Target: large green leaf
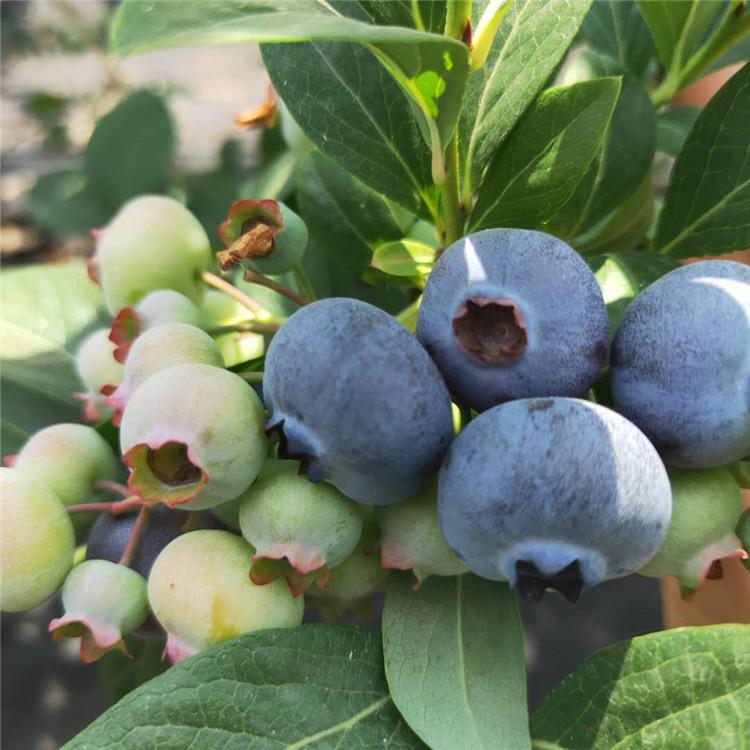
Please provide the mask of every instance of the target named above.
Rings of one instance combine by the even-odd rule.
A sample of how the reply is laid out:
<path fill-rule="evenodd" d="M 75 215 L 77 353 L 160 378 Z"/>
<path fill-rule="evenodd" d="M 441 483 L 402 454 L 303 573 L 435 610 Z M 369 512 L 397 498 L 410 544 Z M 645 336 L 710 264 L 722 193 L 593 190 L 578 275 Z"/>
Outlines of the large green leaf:
<path fill-rule="evenodd" d="M 750 138 L 750 65 L 746 65 L 725 84 L 700 114 L 675 162 L 656 234 L 655 245 L 659 252 L 681 258 L 725 253 L 750 247 Z"/>
<path fill-rule="evenodd" d="M 103 195 L 96 190 L 85 171 L 78 169 L 65 169 L 50 172 L 39 176 L 28 194 L 29 208 L 35 222 L 56 237 L 85 234 L 90 230 L 101 226 L 107 222 L 114 210 Z"/>
<path fill-rule="evenodd" d="M 360 275 L 371 262 L 371 247 L 402 238 L 413 221 L 413 217 L 353 177 L 322 154 L 312 152 L 306 160 L 299 175 L 298 192 L 299 208 L 311 234 L 323 254 L 332 261 L 343 266 L 353 274 Z"/>
<path fill-rule="evenodd" d="M 639 79 L 643 78 L 655 51 L 649 32 L 634 0 L 595 0 L 585 19 L 581 30 L 582 36 L 591 48 L 615 60 L 618 64 L 621 73 L 629 73 Z"/>
<path fill-rule="evenodd" d="M 358 45 L 340 42 L 314 42 L 293 44 L 263 45 L 263 58 L 274 85 L 305 134 L 325 153 L 353 175 L 377 191 L 399 203 L 415 213 L 422 210 L 423 202 L 431 204 L 426 190 L 432 182 L 430 153 L 421 135 L 414 109 L 394 81 L 369 50 Z"/>
<path fill-rule="evenodd" d="M 604 78 L 546 90 L 537 100 L 499 150 L 489 167 L 470 221 L 472 229 L 502 226 L 538 227 L 553 217 L 569 198 L 586 173 L 602 145 L 620 89 L 620 78 Z"/>
<path fill-rule="evenodd" d="M 30 434 L 52 423 L 80 421 L 81 407 L 71 394 L 80 389 L 72 355 L 54 343 L 6 320 L 0 319 L 0 336 L 3 346 L 2 358 L 0 362 L 0 397 L 3 409 L 3 421 L 8 424 L 3 430 L 15 434 L 17 439 L 23 434 Z"/>
<path fill-rule="evenodd" d="M 587 208 L 584 226 L 589 226 L 599 221 L 635 191 L 650 169 L 656 147 L 656 118 L 654 109 L 648 96 L 636 82 L 625 78 L 613 113 L 601 155 L 600 168 L 591 193 L 591 198 Z"/>
<path fill-rule="evenodd" d="M 72 356 L 64 347 L 73 350 L 83 334 L 101 319 L 102 300 L 100 291 L 87 277 L 83 262 L 75 261 L 63 264 L 34 265 L 1 271 L 0 276 L 0 296 L 3 302 L 0 336 L 2 340 L 2 357 L 0 361 L 0 384 L 3 413 L 2 435 L 4 452 L 13 452 L 33 432 L 55 422 L 80 421 L 81 405 L 72 397 L 72 393 L 81 389 Z"/>
<path fill-rule="evenodd" d="M 344 14 L 381 25 L 401 26 L 419 28 L 436 33 L 442 33 L 444 28 L 446 11 L 446 0 L 429 0 L 425 2 L 415 3 L 410 0 L 335 0 L 332 4 Z"/>
<path fill-rule="evenodd" d="M 532 721 L 534 747 L 543 750 L 738 750 L 746 748 L 750 730 L 750 625 L 718 625 L 673 630 L 642 636 L 607 648 L 593 656 L 554 689 Z"/>
<path fill-rule="evenodd" d="M 671 109 L 659 114 L 657 121 L 657 150 L 673 157 L 677 156 L 682 148 L 692 127 L 700 113 L 700 109 L 696 107 L 684 107 L 675 109 Z"/>
<path fill-rule="evenodd" d="M 120 7 L 111 28 L 111 45 L 119 54 L 127 54 L 157 47 L 215 43 L 280 42 L 297 42 L 315 40 L 356 42 L 369 45 L 418 106 L 428 127 L 434 122 L 440 138 L 434 145 L 438 150 L 446 144 L 455 126 L 468 69 L 468 48 L 459 41 L 401 26 L 372 24 L 342 15 L 332 4 L 310 0 L 215 0 L 209 3 L 196 1 L 144 3 L 139 0 L 125 0 Z M 333 106 L 342 107 L 341 100 Z M 302 65 L 296 73 L 306 69 Z"/>
<path fill-rule="evenodd" d="M 415 593 L 408 576 L 390 576 L 383 616 L 383 637 L 386 673 L 393 700 L 412 729 L 434 750 L 523 750 L 530 746 L 526 702 L 526 686 L 523 651 L 523 634 L 516 598 L 505 585 L 467 574 L 459 577 L 430 577 Z"/>
<path fill-rule="evenodd" d="M 725 2 L 705 2 L 705 0 L 637 0 L 639 10 L 649 28 L 661 61 L 667 70 L 679 70 L 708 37 L 716 20 L 725 11 Z"/>
<path fill-rule="evenodd" d="M 174 136 L 169 113 L 161 98 L 147 91 L 137 91 L 123 100 L 98 122 L 84 152 L 84 164 L 93 188 L 102 195 L 114 210 L 127 200 L 142 193 L 162 192 L 166 188 L 169 168 L 173 154 Z"/>
<path fill-rule="evenodd" d="M 492 159 L 500 145 L 534 99 L 557 65 L 575 36 L 592 0 L 515 0 L 503 20 L 485 64 L 469 76 L 460 117 L 458 132 L 465 196 L 470 194 L 478 187 L 482 173 Z"/>
<path fill-rule="evenodd" d="M 63 346 L 71 350 L 83 334 L 102 315 L 103 301 L 101 290 L 88 277 L 84 263 L 78 260 L 57 264 L 37 264 L 3 270 L 0 274 L 0 297 L 3 302 L 1 315 L 4 319 L 41 337 L 58 346 Z"/>
<path fill-rule="evenodd" d="M 192 658 L 133 691 L 67 744 L 65 750 L 183 750 L 190 747 L 202 750 L 332 750 L 336 748 L 382 748 L 386 750 L 424 750 L 424 744 L 409 730 L 390 700 L 383 670 L 379 631 L 317 624 L 288 629 L 261 631 L 231 640 Z"/>

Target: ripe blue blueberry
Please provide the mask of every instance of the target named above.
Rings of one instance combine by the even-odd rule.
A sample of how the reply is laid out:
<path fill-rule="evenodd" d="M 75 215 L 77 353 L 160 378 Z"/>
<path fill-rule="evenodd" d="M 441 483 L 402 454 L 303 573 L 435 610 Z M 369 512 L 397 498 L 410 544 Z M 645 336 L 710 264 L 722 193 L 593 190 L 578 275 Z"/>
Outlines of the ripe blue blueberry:
<path fill-rule="evenodd" d="M 623 317 L 614 337 L 611 355 L 611 382 L 615 408 L 634 423 L 649 437 L 668 465 L 685 468 L 709 468 L 737 461 L 750 455 L 750 267 L 732 261 L 704 261 L 676 269 L 655 282 L 633 301 Z"/>
<path fill-rule="evenodd" d="M 583 588 L 636 571 L 654 556 L 666 535 L 671 513 L 671 491 L 666 471 L 654 448 L 637 428 L 615 412 L 590 402 L 565 398 L 519 400 L 493 408 L 473 420 L 454 441 L 445 458 L 439 475 L 438 518 L 449 545 L 473 572 L 488 579 L 509 581 L 526 599 L 539 600 L 547 588 L 556 589 L 571 601 L 577 600 Z"/>
<path fill-rule="evenodd" d="M 608 338 L 608 320 L 602 295 L 593 273 L 574 250 L 557 238 L 540 232 L 517 229 L 488 229 L 455 241 L 439 258 L 428 279 L 418 317 L 417 337 L 433 358 L 458 402 L 481 411 L 508 400 L 538 396 L 581 396 L 592 383 L 605 361 Z"/>
<path fill-rule="evenodd" d="M 294 314 L 273 338 L 265 361 L 264 397 L 271 416 L 266 429 L 278 431 L 281 437 L 280 456 L 301 460 L 301 470 L 312 481 L 328 480 L 344 494 L 360 502 L 375 505 L 394 503 L 417 492 L 436 470 L 453 434 L 449 393 L 435 365 L 419 344 L 393 317 L 373 306 L 355 299 L 333 298 L 312 303 Z"/>

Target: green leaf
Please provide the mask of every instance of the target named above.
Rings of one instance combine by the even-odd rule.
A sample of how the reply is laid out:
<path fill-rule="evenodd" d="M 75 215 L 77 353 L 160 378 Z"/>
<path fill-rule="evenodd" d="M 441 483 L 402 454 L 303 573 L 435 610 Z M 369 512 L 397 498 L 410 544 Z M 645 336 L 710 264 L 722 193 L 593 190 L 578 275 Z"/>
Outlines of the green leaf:
<path fill-rule="evenodd" d="M 402 238 L 413 221 L 412 216 L 363 184 L 322 154 L 312 152 L 302 166 L 298 183 L 298 198 L 300 211 L 311 235 L 322 253 L 330 260 L 341 265 L 355 275 L 361 275 L 371 262 L 372 247 Z"/>
<path fill-rule="evenodd" d="M 645 243 L 648 232 L 653 226 L 655 206 L 651 171 L 649 171 L 633 194 L 623 201 L 611 212 L 587 231 L 574 239 L 573 244 L 580 253 L 604 250 L 611 252 L 618 252 L 635 250 Z"/>
<path fill-rule="evenodd" d="M 408 724 L 434 750 L 485 750 L 501 748 L 524 750 L 529 744 L 522 628 L 516 598 L 505 584 L 492 582 L 468 574 L 455 577 L 431 577 L 415 592 L 407 575 L 390 576 L 383 616 L 383 637 L 386 673 L 393 700 Z"/>
<path fill-rule="evenodd" d="M 132 657 L 127 656 L 118 650 L 107 653 L 98 664 L 99 677 L 105 695 L 110 705 L 115 703 L 138 686 L 166 671 L 170 666 L 167 661 L 161 659 L 165 643 L 163 638 L 149 637 L 125 636 L 125 643 Z"/>
<path fill-rule="evenodd" d="M 58 346 L 63 346 L 72 351 L 82 336 L 98 321 L 102 322 L 103 300 L 101 289 L 88 278 L 84 262 L 76 261 L 57 264 L 37 264 L 3 270 L 0 274 L 0 297 L 3 301 L 2 318 L 31 332 Z"/>
<path fill-rule="evenodd" d="M 629 73 L 639 79 L 643 78 L 655 52 L 651 37 L 634 0 L 597 0 L 592 5 L 584 21 L 581 31 L 581 35 L 592 49 L 610 57 L 618 63 L 620 72 Z"/>
<path fill-rule="evenodd" d="M 90 179 L 84 171 L 77 169 L 65 169 L 40 175 L 28 195 L 29 208 L 35 223 L 57 237 L 86 234 L 89 230 L 103 226 L 113 214 L 115 207 L 108 204 L 104 196 L 92 186 Z"/>
<path fill-rule="evenodd" d="M 405 27 L 366 23 L 343 15 L 329 4 L 310 0 L 259 0 L 167 3 L 145 4 L 139 0 L 125 0 L 119 8 L 111 29 L 111 46 L 121 55 L 166 46 L 219 43 L 334 41 L 356 42 L 369 45 L 421 109 L 428 128 L 434 120 L 444 148 L 455 126 L 468 70 L 468 48 L 459 41 Z"/>
<path fill-rule="evenodd" d="M 656 115 L 648 95 L 637 83 L 625 77 L 610 123 L 601 156 L 599 172 L 592 191 L 583 226 L 590 226 L 603 218 L 635 191 L 650 170 L 656 146 Z"/>
<path fill-rule="evenodd" d="M 620 90 L 620 79 L 604 78 L 546 90 L 533 105 L 497 153 L 488 170 L 470 220 L 472 230 L 496 226 L 535 228 L 550 220 L 573 193 L 600 149 Z"/>
<path fill-rule="evenodd" d="M 80 339 L 92 326 L 101 321 L 102 300 L 101 291 L 88 279 L 83 262 L 75 261 L 63 264 L 32 265 L 0 272 L 0 296 L 3 302 L 0 336 L 3 343 L 0 364 L 0 388 L 3 411 L 3 452 L 15 451 L 24 437 L 54 422 L 77 422 L 81 420 L 81 404 L 72 397 L 72 393 L 81 389 L 71 353 Z"/>
<path fill-rule="evenodd" d="M 9 424 L 8 429 L 20 433 L 30 434 L 50 424 L 61 422 L 79 422 L 81 417 L 81 405 L 73 398 L 72 393 L 80 389 L 72 355 L 56 344 L 6 320 L 0 319 L 0 337 L 3 342 L 3 352 L 0 361 L 0 397 L 3 407 L 3 420 Z"/>
<path fill-rule="evenodd" d="M 387 750 L 424 750 L 424 745 L 412 734 L 392 704 L 384 678 L 379 631 L 313 623 L 296 628 L 259 631 L 219 645 L 192 658 L 134 690 L 63 747 L 67 750 L 142 750 L 148 747 L 177 750 L 191 747 L 207 750 L 283 750 L 350 748 L 383 748 Z"/>
<path fill-rule="evenodd" d="M 162 192 L 166 188 L 169 168 L 173 154 L 174 137 L 169 113 L 161 98 L 146 91 L 139 91 L 128 96 L 98 122 L 84 152 L 84 164 L 93 188 L 115 209 L 130 198 L 143 193 Z M 161 2 L 158 7 L 168 5 Z"/>
<path fill-rule="evenodd" d="M 747 218 L 750 207 L 750 64 L 744 67 L 727 82 L 701 112 L 675 162 L 656 234 L 655 246 L 659 252 L 679 258 L 721 254 L 750 247 L 750 223 Z"/>
<path fill-rule="evenodd" d="M 391 77 L 368 50 L 355 44 L 315 42 L 306 44 L 266 45 L 262 47 L 264 61 L 274 85 L 302 130 L 323 152 L 365 184 L 416 213 L 421 211 L 423 202 L 434 209 L 434 203 L 427 195 L 427 187 L 432 184 L 430 153 L 421 135 L 413 108 Z"/>
<path fill-rule="evenodd" d="M 479 185 L 483 171 L 494 157 L 498 148 L 551 75 L 578 31 L 592 0 L 515 0 L 501 23 L 491 50 L 484 65 L 469 76 L 459 122 L 458 133 L 464 196 L 471 195 Z"/>
<path fill-rule="evenodd" d="M 426 276 L 430 271 L 435 259 L 435 248 L 414 240 L 405 239 L 395 242 L 387 243 L 376 248 L 370 265 L 390 275 L 407 277 Z"/>
<path fill-rule="evenodd" d="M 634 252 L 610 253 L 583 256 L 594 273 L 599 284 L 608 311 L 610 323 L 610 332 L 614 333 L 621 318 L 631 301 L 648 286 L 662 276 L 680 265 L 673 260 L 648 252 Z"/>
<path fill-rule="evenodd" d="M 553 690 L 532 721 L 532 733 L 537 749 L 594 750 L 735 750 L 746 746 L 750 711 L 750 625 L 717 625 L 712 626 L 684 628 L 647 635 L 617 644 L 594 655 Z"/>
<path fill-rule="evenodd" d="M 673 157 L 677 156 L 684 144 L 689 132 L 701 111 L 698 107 L 684 107 L 676 109 L 671 109 L 659 114 L 657 121 L 657 150 Z"/>
<path fill-rule="evenodd" d="M 346 15 L 380 25 L 399 26 L 414 28 L 420 28 L 435 33 L 443 33 L 446 11 L 446 0 L 430 0 L 426 2 L 415 3 L 410 0 L 346 0 L 338 0 L 331 4 Z"/>
<path fill-rule="evenodd" d="M 702 0 L 636 0 L 639 10 L 649 28 L 661 61 L 668 71 L 680 70 L 689 58 L 706 40 L 712 30 L 713 25 L 726 8 L 723 2 L 706 2 Z"/>

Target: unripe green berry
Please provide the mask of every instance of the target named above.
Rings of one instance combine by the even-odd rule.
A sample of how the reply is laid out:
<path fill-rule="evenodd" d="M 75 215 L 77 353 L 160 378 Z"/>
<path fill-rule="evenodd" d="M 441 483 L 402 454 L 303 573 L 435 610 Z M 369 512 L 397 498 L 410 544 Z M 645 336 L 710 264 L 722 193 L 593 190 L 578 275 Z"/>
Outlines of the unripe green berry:
<path fill-rule="evenodd" d="M 202 328 L 204 321 L 203 314 L 196 304 L 182 294 L 173 290 L 163 289 L 148 294 L 134 307 L 126 307 L 119 311 L 115 317 L 109 336 L 110 340 L 116 343 L 115 358 L 120 362 L 125 362 L 130 348 L 139 335 L 152 328 L 169 323 L 181 323 Z"/>
<path fill-rule="evenodd" d="M 350 556 L 342 563 L 331 570 L 331 577 L 326 587 L 315 591 L 311 601 L 326 618 L 331 619 L 352 608 L 362 619 L 369 619 L 373 614 L 372 597 L 384 589 L 388 572 L 382 568 L 377 550 L 370 547 L 370 543 L 375 542 L 371 534 L 366 530 L 361 541 Z"/>
<path fill-rule="evenodd" d="M 65 506 L 89 502 L 96 493 L 95 482 L 102 480 L 114 481 L 120 477 L 120 466 L 110 446 L 102 436 L 92 427 L 73 423 L 60 423 L 44 428 L 30 437 L 15 459 L 14 468 L 46 484 Z M 93 519 L 92 514 L 75 514 L 74 523 L 77 530 L 87 527 Z"/>
<path fill-rule="evenodd" d="M 240 262 L 261 274 L 279 275 L 293 270 L 301 261 L 308 244 L 309 237 L 305 222 L 295 213 L 279 201 L 244 199 L 233 203 L 229 209 L 227 220 L 220 225 L 219 234 L 228 249 L 217 254 L 217 258 L 223 270 L 227 270 Z"/>
<path fill-rule="evenodd" d="M 151 375 L 133 394 L 123 413 L 120 438 L 124 461 L 132 469 L 128 485 L 145 499 L 194 510 L 210 508 L 233 499 L 247 489 L 257 476 L 265 458 L 267 443 L 264 432 L 265 412 L 258 396 L 242 378 L 223 369 L 203 364 L 182 364 Z"/>
<path fill-rule="evenodd" d="M 239 520 L 243 535 L 256 550 L 254 561 L 263 559 L 280 560 L 285 558 L 294 570 L 304 576 L 325 567 L 332 568 L 342 563 L 355 548 L 362 533 L 362 516 L 358 504 L 342 494 L 334 487 L 326 483 L 313 484 L 292 469 L 266 476 L 255 483 L 244 495 L 240 505 Z M 295 594 L 301 593 L 312 581 L 298 581 L 287 579 Z"/>
<path fill-rule="evenodd" d="M 125 204 L 109 224 L 101 231 L 94 260 L 95 271 L 103 289 L 108 308 L 114 314 L 123 308 L 137 304 L 147 293 L 161 289 L 172 289 L 195 301 L 199 299 L 201 291 L 199 276 L 210 264 L 210 242 L 199 221 L 179 201 L 163 196 L 147 195 L 135 198 Z"/>
<path fill-rule="evenodd" d="M 169 544 L 155 562 L 148 579 L 148 597 L 154 614 L 168 634 L 167 654 L 173 662 L 178 662 L 201 650 L 244 633 L 267 628 L 296 626 L 302 622 L 304 607 L 303 598 L 294 598 L 283 580 L 259 587 L 250 580 L 248 573 L 252 549 L 242 537 L 224 531 L 202 530 L 182 535 Z"/>
<path fill-rule="evenodd" d="M 75 361 L 78 374 L 86 390 L 75 395 L 84 403 L 84 416 L 88 421 L 95 422 L 112 416 L 112 409 L 105 404 L 106 398 L 102 391 L 106 386 L 108 391 L 120 384 L 123 377 L 123 366 L 114 356 L 116 346 L 109 338 L 110 329 L 102 328 L 94 331 L 85 338 L 77 350 Z"/>
<path fill-rule="evenodd" d="M 132 632 L 144 623 L 149 613 L 145 579 L 131 568 L 104 560 L 87 560 L 75 566 L 66 579 L 62 592 L 64 615 L 51 621 L 49 627 L 56 641 L 66 637 L 81 637 L 80 650 L 82 661 L 89 663 L 97 660 L 108 651 L 118 649 L 129 655 L 122 635 Z"/>
<path fill-rule="evenodd" d="M 460 575 L 468 571 L 448 546 L 438 521 L 436 488 L 433 483 L 413 497 L 397 504 L 375 508 L 381 531 L 381 566 L 387 569 L 413 570 L 419 584 L 430 575 L 449 576 Z"/>
<path fill-rule="evenodd" d="M 57 591 L 72 565 L 75 545 L 73 526 L 60 500 L 45 484 L 15 469 L 0 468 L 0 610 L 7 612 L 21 611 L 38 606 Z"/>
<path fill-rule="evenodd" d="M 158 372 L 180 364 L 191 363 L 200 363 L 219 367 L 223 367 L 223 358 L 215 341 L 204 331 L 194 326 L 182 323 L 168 323 L 151 328 L 141 334 L 132 345 L 125 364 L 123 381 L 106 401 L 116 411 L 115 424 L 119 424 L 119 419 L 129 399 L 138 387 L 150 377 Z"/>
<path fill-rule="evenodd" d="M 722 573 L 720 560 L 724 558 L 742 558 L 745 554 L 735 531 L 741 512 L 740 492 L 731 474 L 724 468 L 698 470 L 674 469 L 668 470 L 673 498 L 672 515 L 666 538 L 655 557 L 638 572 L 644 575 L 657 577 L 675 576 L 682 586 L 683 594 L 686 598 L 707 579 L 720 578 Z"/>

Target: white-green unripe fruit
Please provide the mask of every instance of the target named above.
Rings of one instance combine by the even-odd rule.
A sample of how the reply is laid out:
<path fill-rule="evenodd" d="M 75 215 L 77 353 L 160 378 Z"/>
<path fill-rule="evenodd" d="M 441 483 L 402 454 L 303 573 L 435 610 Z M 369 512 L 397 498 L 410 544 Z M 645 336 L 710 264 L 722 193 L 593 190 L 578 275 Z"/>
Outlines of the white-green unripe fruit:
<path fill-rule="evenodd" d="M 668 472 L 672 491 L 672 515 L 666 538 L 656 554 L 649 563 L 637 572 L 655 577 L 674 576 L 679 580 L 684 595 L 688 596 L 708 579 L 722 577 L 721 560 L 727 558 L 743 558 L 747 556 L 735 531 L 741 514 L 741 498 L 739 489 L 731 473 L 725 468 L 694 470 L 670 468 Z"/>
<path fill-rule="evenodd" d="M 65 506 L 90 502 L 97 496 L 96 482 L 102 480 L 114 481 L 120 478 L 121 468 L 110 445 L 93 427 L 72 423 L 60 423 L 44 428 L 30 437 L 15 459 L 14 468 L 38 480 L 43 481 Z M 87 528 L 94 519 L 93 513 L 75 514 L 73 521 L 75 529 L 80 532 Z"/>
<path fill-rule="evenodd" d="M 191 300 L 181 293 L 168 289 L 163 289 L 149 293 L 136 305 L 135 309 L 141 321 L 142 330 L 147 330 L 156 326 L 171 323 L 183 323 L 199 327 L 203 324 L 203 316 L 198 306 Z"/>
<path fill-rule="evenodd" d="M 115 316 L 109 337 L 117 346 L 114 357 L 120 362 L 125 362 L 130 348 L 139 335 L 148 330 L 157 326 L 170 323 L 182 323 L 201 328 L 204 323 L 204 316 L 196 304 L 181 293 L 166 288 L 148 294 L 134 307 L 123 308 Z"/>
<path fill-rule="evenodd" d="M 149 612 L 145 579 L 131 568 L 104 560 L 87 560 L 75 566 L 66 579 L 62 591 L 64 615 L 51 621 L 49 627 L 56 641 L 66 637 L 81 637 L 80 650 L 82 661 L 89 663 L 97 660 L 107 652 L 116 649 L 128 654 L 122 635 L 132 632 L 145 622 Z"/>
<path fill-rule="evenodd" d="M 380 526 L 381 537 L 380 546 L 382 567 L 388 569 L 413 570 L 419 583 L 430 575 L 451 576 L 467 573 L 468 568 L 462 564 L 447 544 L 437 517 L 437 489 L 433 483 L 413 497 L 393 505 L 376 507 L 376 513 Z"/>
<path fill-rule="evenodd" d="M 244 495 L 240 506 L 239 519 L 243 535 L 256 550 L 255 558 L 287 559 L 294 569 L 305 575 L 324 566 L 332 568 L 340 564 L 352 553 L 360 538 L 362 530 L 362 514 L 357 503 L 341 494 L 335 487 L 326 483 L 313 484 L 293 469 L 260 478 Z"/>
<path fill-rule="evenodd" d="M 248 632 L 268 628 L 297 626 L 301 624 L 304 610 L 303 598 L 294 598 L 282 579 L 260 587 L 251 581 L 248 574 L 253 549 L 244 539 L 229 532 L 213 530 L 199 530 L 182 535 L 167 545 L 156 560 L 149 576 L 148 595 L 153 613 L 168 633 L 166 654 L 175 663 L 207 647 Z"/>
<path fill-rule="evenodd" d="M 380 558 L 375 549 L 370 549 L 363 540 L 345 561 L 333 569 L 328 583 L 323 589 L 315 589 L 313 599 L 315 605 L 326 618 L 334 618 L 343 611 L 352 608 L 358 611 L 364 618 L 372 615 L 371 596 L 383 590 L 388 574 L 380 565 Z"/>
<path fill-rule="evenodd" d="M 58 590 L 72 565 L 75 546 L 73 525 L 60 500 L 45 484 L 15 469 L 0 467 L 0 610 L 7 612 L 23 611 L 40 605 Z"/>
<path fill-rule="evenodd" d="M 149 378 L 133 393 L 123 413 L 120 438 L 124 461 L 131 469 L 129 487 L 146 499 L 194 510 L 210 508 L 233 499 L 246 490 L 258 475 L 265 457 L 267 443 L 263 429 L 265 412 L 258 396 L 242 378 L 226 370 L 204 364 L 182 364 L 159 372 Z"/>
<path fill-rule="evenodd" d="M 109 338 L 110 329 L 102 328 L 94 331 L 83 340 L 76 353 L 75 362 L 78 375 L 84 386 L 85 391 L 75 395 L 84 403 L 84 415 L 87 420 L 93 422 L 112 416 L 112 409 L 105 404 L 106 397 L 101 390 L 106 387 L 110 391 L 123 380 L 123 365 L 114 356 L 116 346 Z"/>
<path fill-rule="evenodd" d="M 107 400 L 108 405 L 115 409 L 117 415 L 121 414 L 129 399 L 138 387 L 150 377 L 156 373 L 174 366 L 187 363 L 200 363 L 217 367 L 223 367 L 223 359 L 220 349 L 210 335 L 195 326 L 182 323 L 166 323 L 147 330 L 136 339 L 129 351 L 125 365 L 123 381 Z"/>
<path fill-rule="evenodd" d="M 164 196 L 144 195 L 133 199 L 126 203 L 98 237 L 94 265 L 109 309 L 114 315 L 122 308 L 135 305 L 150 292 L 161 289 L 172 289 L 195 301 L 199 300 L 201 289 L 199 276 L 210 264 L 210 242 L 200 222 L 178 201 Z"/>

